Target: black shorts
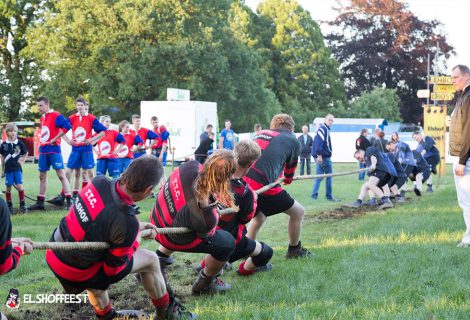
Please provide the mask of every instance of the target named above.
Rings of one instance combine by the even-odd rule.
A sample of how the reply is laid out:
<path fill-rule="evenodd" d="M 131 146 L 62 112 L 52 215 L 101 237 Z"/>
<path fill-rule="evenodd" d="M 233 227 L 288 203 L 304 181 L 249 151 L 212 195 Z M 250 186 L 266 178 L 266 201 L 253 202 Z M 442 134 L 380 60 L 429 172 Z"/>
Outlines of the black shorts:
<path fill-rule="evenodd" d="M 411 172 L 412 176 L 410 176 L 410 180 L 415 181 L 416 179 L 417 174 L 422 173 L 423 177 L 423 182 L 427 180 L 430 177 L 431 173 L 429 170 L 427 170 L 424 172 L 416 167 L 415 166 L 415 170 L 413 170 L 412 174 Z"/>
<path fill-rule="evenodd" d="M 104 272 L 102 268 L 100 268 L 97 274 L 93 277 L 85 281 L 77 282 L 72 281 L 65 279 L 54 273 L 58 279 L 67 294 L 78 294 L 82 292 L 87 289 L 107 290 L 111 284 L 117 283 L 123 279 L 129 274 L 131 273 L 133 265 L 133 258 L 131 261 L 126 265 L 125 269 L 116 276 L 107 276 Z"/>
<path fill-rule="evenodd" d="M 257 208 L 256 214 L 261 211 L 265 216 L 270 216 L 287 211 L 289 209 L 294 205 L 295 200 L 284 190 L 275 195 L 258 195 Z"/>
<path fill-rule="evenodd" d="M 392 176 L 391 176 L 387 184 L 389 188 L 396 184 L 396 183 L 398 179 L 398 177 Z"/>
<path fill-rule="evenodd" d="M 405 165 L 404 168 L 405 173 L 408 178 L 417 168 L 416 166 L 409 165 Z"/>
<path fill-rule="evenodd" d="M 398 189 L 400 189 L 406 182 L 406 178 L 404 177 L 398 177 L 396 183 L 394 184 L 396 184 Z"/>
<path fill-rule="evenodd" d="M 213 236 L 208 238 L 203 242 L 196 246 L 195 247 L 182 250 L 176 250 L 183 252 L 204 253 L 209 254 L 219 261 L 227 261 L 232 254 L 234 250 L 235 246 L 235 240 L 233 236 L 228 232 L 224 230 L 216 230 Z"/>
<path fill-rule="evenodd" d="M 384 171 L 378 170 L 373 171 L 375 172 L 369 173 L 369 177 L 373 176 L 378 178 L 379 180 L 377 187 L 381 188 L 382 187 L 386 184 L 387 184 L 391 177 L 392 176 L 388 173 Z"/>
<path fill-rule="evenodd" d="M 248 238 L 244 235 L 237 244 L 233 253 L 230 257 L 228 261 L 231 263 L 248 256 L 253 253 L 256 248 L 256 241 L 249 238 Z"/>

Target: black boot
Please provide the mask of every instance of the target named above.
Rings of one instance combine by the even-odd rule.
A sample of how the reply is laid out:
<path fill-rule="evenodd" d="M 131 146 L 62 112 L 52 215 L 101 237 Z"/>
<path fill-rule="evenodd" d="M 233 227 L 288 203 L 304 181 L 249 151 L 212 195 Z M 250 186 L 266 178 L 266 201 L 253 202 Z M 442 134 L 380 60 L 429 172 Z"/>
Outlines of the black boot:
<path fill-rule="evenodd" d="M 11 201 L 7 201 L 7 204 L 10 215 L 14 214 L 13 213 L 13 203 Z"/>
<path fill-rule="evenodd" d="M 64 206 L 65 201 L 65 197 L 60 194 L 58 195 L 52 199 L 45 201 L 47 202 L 54 205 L 59 206 Z"/>
<path fill-rule="evenodd" d="M 302 248 L 300 240 L 297 246 L 293 246 L 289 245 L 288 250 L 285 256 L 288 259 L 303 257 L 309 257 L 314 255 L 309 251 L 303 247 Z"/>
<path fill-rule="evenodd" d="M 71 196 L 67 196 L 65 199 L 65 206 L 68 211 L 72 206 L 74 202 L 73 201 L 73 200 Z"/>
<path fill-rule="evenodd" d="M 205 275 L 202 269 L 192 287 L 192 291 L 193 295 L 212 294 L 223 293 L 231 289 L 231 284 L 225 283 L 221 280 L 217 278 L 217 276 L 210 277 Z"/>
<path fill-rule="evenodd" d="M 167 308 L 163 309 L 157 308 L 157 319 L 160 320 L 169 320 L 190 319 L 196 319 L 197 315 L 190 312 L 181 304 L 174 299 L 175 298 L 170 297 L 170 302 Z"/>
<path fill-rule="evenodd" d="M 20 212 L 23 213 L 27 213 L 28 211 L 27 207 L 26 206 L 24 201 L 21 201 L 20 204 Z"/>
<path fill-rule="evenodd" d="M 44 205 L 44 200 L 40 200 L 38 199 L 35 204 L 32 205 L 27 208 L 28 211 L 41 210 L 45 210 Z"/>

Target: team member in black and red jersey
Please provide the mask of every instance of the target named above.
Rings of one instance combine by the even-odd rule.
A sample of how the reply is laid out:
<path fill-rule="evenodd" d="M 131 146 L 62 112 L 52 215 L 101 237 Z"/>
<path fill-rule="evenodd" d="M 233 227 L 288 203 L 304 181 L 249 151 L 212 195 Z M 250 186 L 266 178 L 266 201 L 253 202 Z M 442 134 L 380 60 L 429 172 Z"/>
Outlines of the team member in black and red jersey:
<path fill-rule="evenodd" d="M 156 239 L 160 244 L 157 254 L 161 262 L 167 260 L 174 251 L 206 253 L 204 269 L 200 271 L 198 278 L 192 288 L 193 295 L 209 294 L 227 291 L 232 287 L 217 278 L 235 248 L 235 240 L 229 232 L 222 230 L 216 230 L 219 217 L 217 210 L 218 205 L 235 208 L 233 195 L 230 190 L 230 179 L 237 166 L 234 153 L 228 150 L 217 150 L 202 166 L 195 160 L 187 162 L 172 172 L 160 192 L 151 215 L 150 222 L 160 228 L 177 227 L 185 227 L 191 229 L 191 233 L 165 235 L 157 234 Z"/>
<path fill-rule="evenodd" d="M 40 148 L 39 146 L 39 167 L 38 165 L 40 184 L 36 203 L 28 208 L 28 210 L 44 210 L 44 204 L 47 182 L 47 173 L 51 165 L 56 172 L 58 177 L 61 182 L 64 193 L 67 208 L 70 208 L 72 203 L 69 182 L 65 176 L 64 167 L 60 146 L 61 138 L 71 127 L 70 123 L 58 112 L 51 109 L 49 105 L 49 100 L 45 97 L 41 97 L 37 99 L 38 110 L 42 114 L 41 119 Z"/>
<path fill-rule="evenodd" d="M 111 181 L 104 176 L 98 176 L 80 192 L 77 200 L 65 218 L 63 218 L 51 237 L 51 241 L 67 242 L 102 241 L 109 243 L 110 249 L 103 251 L 70 251 L 50 250 L 46 251 L 46 260 L 49 266 L 61 283 L 67 293 L 78 294 L 85 289 L 98 319 L 113 319 L 118 313 L 112 308 L 107 291 L 109 285 L 118 282 L 130 273 L 139 273 L 145 290 L 156 308 L 158 319 L 171 319 L 192 318 L 192 314 L 185 312 L 183 307 L 169 297 L 160 269 L 157 255 L 149 250 L 139 249 L 138 237 L 139 230 L 154 228 L 151 224 L 138 222 L 134 203 L 145 199 L 161 178 L 163 169 L 158 159 L 151 157 L 142 157 L 130 164 L 120 180 Z M 155 237 L 155 232 L 150 236 Z"/>
<path fill-rule="evenodd" d="M 238 274 L 249 276 L 258 271 L 267 271 L 272 269 L 272 265 L 268 263 L 273 254 L 272 248 L 266 244 L 246 237 L 246 224 L 249 223 L 255 214 L 257 206 L 257 197 L 256 193 L 243 179 L 253 163 L 261 156 L 261 151 L 258 145 L 253 140 L 243 140 L 236 144 L 234 151 L 238 162 L 238 167 L 231 179 L 231 188 L 235 198 L 235 204 L 240 208 L 237 213 L 220 216 L 217 229 L 229 231 L 235 239 L 236 245 L 234 252 L 229 259 L 229 264 L 248 256 L 246 260 L 239 265 Z"/>
<path fill-rule="evenodd" d="M 264 130 L 255 135 L 254 140 L 261 148 L 261 156 L 251 167 L 244 179 L 249 184 L 252 189 L 256 190 L 266 185 L 276 181 L 283 172 L 284 178 L 284 184 L 290 184 L 293 180 L 300 151 L 300 145 L 294 134 L 294 122 L 291 116 L 284 114 L 279 114 L 274 116 L 271 122 L 269 130 Z M 258 232 L 267 217 L 283 212 L 289 215 L 288 231 L 289 237 L 289 246 L 286 254 L 286 258 L 306 257 L 312 254 L 301 246 L 300 235 L 304 213 L 304 208 L 287 193 L 281 186 L 278 186 L 258 195 L 257 212 L 248 229 L 247 236 L 255 241 Z"/>
<path fill-rule="evenodd" d="M 24 254 L 30 254 L 32 251 L 32 243 L 30 239 L 24 238 L 15 238 L 11 239 L 12 227 L 10 219 L 10 214 L 5 201 L 0 197 L 0 275 L 5 274 L 17 268 L 20 261 L 20 257 Z M 0 320 L 7 320 L 7 318 L 0 311 Z"/>

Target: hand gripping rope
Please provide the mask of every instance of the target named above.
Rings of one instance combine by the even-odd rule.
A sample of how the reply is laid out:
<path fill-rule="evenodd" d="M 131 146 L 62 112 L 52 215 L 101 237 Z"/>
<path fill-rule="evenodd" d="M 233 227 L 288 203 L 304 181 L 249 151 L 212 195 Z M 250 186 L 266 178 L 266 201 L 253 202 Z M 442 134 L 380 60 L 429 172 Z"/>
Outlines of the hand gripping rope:
<path fill-rule="evenodd" d="M 96 251 L 109 249 L 110 245 L 106 242 L 33 242 L 33 248 L 37 250 L 43 250 L 47 249 L 58 250 L 96 250 Z M 297 176 L 292 180 L 305 180 L 316 179 L 340 176 L 355 174 L 359 172 L 366 171 L 366 168 L 357 170 L 337 173 L 301 176 Z M 168 228 L 156 228 L 158 234 L 178 234 L 191 232 L 191 229 L 183 227 Z M 284 178 L 280 178 L 274 182 L 267 185 L 257 190 L 256 193 L 259 194 L 266 192 L 266 191 L 275 187 L 284 181 Z M 226 215 L 236 213 L 238 210 L 231 208 L 227 208 L 218 211 L 220 215 Z M 151 229 L 148 229 L 141 231 L 140 236 L 145 237 L 151 234 Z"/>

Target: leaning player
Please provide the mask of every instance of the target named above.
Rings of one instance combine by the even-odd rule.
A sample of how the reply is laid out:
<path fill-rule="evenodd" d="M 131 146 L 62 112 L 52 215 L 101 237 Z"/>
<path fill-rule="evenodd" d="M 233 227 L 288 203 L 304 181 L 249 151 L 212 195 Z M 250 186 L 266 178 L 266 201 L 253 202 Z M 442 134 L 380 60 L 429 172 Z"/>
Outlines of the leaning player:
<path fill-rule="evenodd" d="M 193 295 L 221 293 L 231 289 L 231 285 L 218 279 L 223 267 L 230 257 L 235 247 L 235 240 L 229 232 L 222 230 L 216 230 L 219 217 L 217 210 L 218 205 L 231 208 L 235 208 L 233 195 L 230 190 L 230 178 L 235 171 L 237 165 L 234 153 L 228 150 L 218 150 L 201 166 L 198 162 L 193 160 L 185 163 L 172 172 L 159 194 L 151 215 L 150 222 L 160 228 L 181 227 L 189 228 L 192 232 L 181 234 L 157 234 L 156 239 L 160 244 L 157 253 L 161 262 L 168 261 L 173 251 L 201 253 L 206 253 L 204 266 L 192 288 Z"/>
<path fill-rule="evenodd" d="M 81 191 L 75 204 L 53 233 L 50 241 L 65 242 L 79 242 L 88 241 L 109 243 L 110 247 L 107 251 L 73 251 L 47 250 L 45 260 L 68 294 L 78 294 L 86 290 L 97 319 L 113 319 L 120 315 L 112 307 L 107 290 L 111 284 L 119 282 L 130 273 L 139 273 L 145 290 L 156 310 L 157 319 L 192 319 L 193 315 L 185 310 L 181 305 L 171 298 L 166 290 L 165 283 L 160 271 L 158 258 L 155 253 L 145 249 L 139 249 L 138 237 L 139 230 L 154 229 L 153 225 L 139 222 L 134 203 L 145 199 L 161 178 L 164 169 L 155 157 L 142 157 L 133 162 L 124 173 L 120 180 L 110 180 L 103 176 L 98 176 Z M 157 233 L 152 232 L 151 238 Z"/>
<path fill-rule="evenodd" d="M 382 189 L 390 180 L 392 176 L 390 169 L 385 160 L 383 152 L 381 152 L 375 147 L 368 147 L 366 151 L 359 149 L 354 153 L 354 157 L 359 161 L 365 163 L 368 168 L 368 172 L 369 180 L 362 185 L 360 193 L 356 201 L 350 207 L 359 208 L 363 203 L 364 199 L 367 195 L 368 191 L 370 190 L 382 200 L 379 208 L 384 209 L 393 207 L 388 196 L 384 193 Z"/>
<path fill-rule="evenodd" d="M 418 142 L 418 146 L 416 149 L 424 158 L 429 165 L 431 166 L 431 170 L 433 174 L 437 174 L 437 166 L 440 162 L 440 154 L 439 150 L 435 147 L 436 144 L 433 138 L 429 136 L 425 136 L 420 132 L 418 131 L 413 133 L 413 138 Z M 428 188 L 427 191 L 429 192 L 433 192 L 432 183 L 432 175 L 427 180 L 423 180 L 427 183 Z"/>
<path fill-rule="evenodd" d="M 421 196 L 422 190 L 422 186 L 423 182 L 427 180 L 431 175 L 431 167 L 426 161 L 422 155 L 417 150 L 413 150 L 412 152 L 416 162 L 416 166 L 414 170 L 409 175 L 410 180 L 414 181 L 415 183 L 414 191 L 417 196 Z"/>
<path fill-rule="evenodd" d="M 274 116 L 271 122 L 269 130 L 264 130 L 255 135 L 254 140 L 260 147 L 261 151 L 261 156 L 258 160 L 254 162 L 244 179 L 252 189 L 256 190 L 276 181 L 283 172 L 284 179 L 283 184 L 288 184 L 292 183 L 300 151 L 300 145 L 294 134 L 294 122 L 291 116 L 284 114 L 279 114 Z M 247 238 L 255 240 L 258 232 L 268 216 L 269 217 L 283 212 L 289 216 L 288 228 L 289 242 L 286 258 L 308 257 L 312 254 L 301 245 L 300 238 L 302 223 L 304 215 L 304 208 L 285 191 L 279 185 L 259 195 L 258 194 L 257 212 L 248 228 Z"/>

